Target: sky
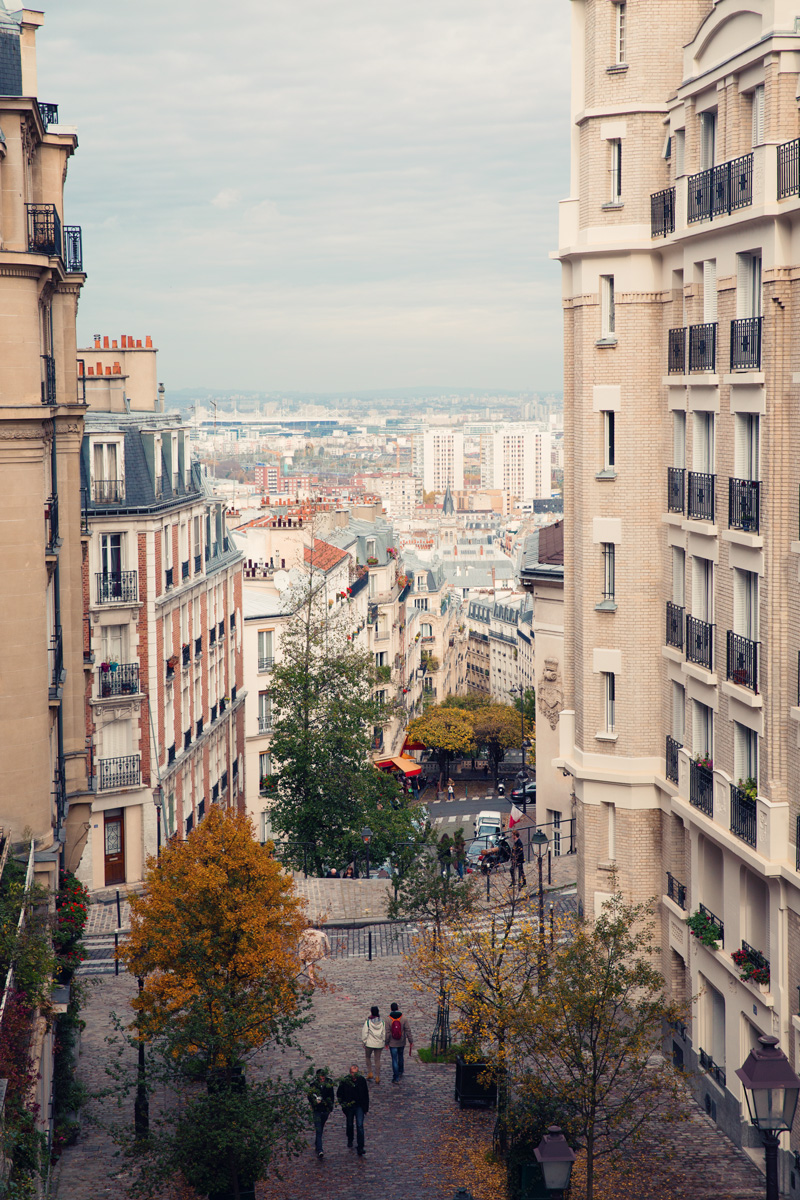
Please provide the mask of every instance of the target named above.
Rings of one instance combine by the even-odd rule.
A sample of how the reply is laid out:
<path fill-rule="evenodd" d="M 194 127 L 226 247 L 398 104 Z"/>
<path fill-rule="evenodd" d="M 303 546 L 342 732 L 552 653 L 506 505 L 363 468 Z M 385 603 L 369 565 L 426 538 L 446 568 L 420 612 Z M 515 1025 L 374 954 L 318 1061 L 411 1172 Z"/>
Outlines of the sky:
<path fill-rule="evenodd" d="M 565 0 L 239 0 L 234 5 L 204 0 L 145 0 L 122 4 L 99 0 L 43 0 L 45 23 L 37 35 L 39 99 L 59 104 L 59 121 L 78 127 L 79 147 L 67 174 L 64 221 L 82 226 L 86 282 L 78 313 L 79 345 L 87 345 L 93 333 L 151 335 L 159 349 L 159 376 L 169 388 L 339 392 L 418 386 L 542 392 L 562 387 L 560 269 L 547 255 L 556 245 L 558 200 L 568 195 L 569 5 Z"/>

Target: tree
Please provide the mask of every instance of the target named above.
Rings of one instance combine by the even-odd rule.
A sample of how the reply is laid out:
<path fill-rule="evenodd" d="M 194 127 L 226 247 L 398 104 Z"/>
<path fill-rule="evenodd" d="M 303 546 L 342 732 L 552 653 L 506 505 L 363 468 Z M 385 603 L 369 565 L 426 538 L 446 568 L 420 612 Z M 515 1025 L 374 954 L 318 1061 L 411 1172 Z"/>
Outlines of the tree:
<path fill-rule="evenodd" d="M 480 709 L 484 708 L 492 703 L 491 697 L 474 694 L 455 695 L 451 694 L 446 697 L 442 703 L 442 707 L 449 708 L 455 708 L 470 712 L 475 712 Z"/>
<path fill-rule="evenodd" d="M 522 748 L 522 723 L 517 712 L 512 706 L 494 703 L 477 709 L 473 716 L 473 725 L 475 742 L 486 749 L 491 770 L 497 783 L 499 765 L 505 756 L 505 751 L 510 748 Z"/>
<path fill-rule="evenodd" d="M 454 755 L 467 755 L 473 753 L 473 723 L 468 712 L 451 706 L 431 705 L 423 715 L 410 722 L 407 731 L 408 740 L 420 742 L 435 753 L 439 764 L 440 776 L 445 779 L 449 774 L 449 767 Z"/>
<path fill-rule="evenodd" d="M 596 1161 L 634 1146 L 656 1108 L 668 1118 L 676 1101 L 677 1075 L 660 1058 L 663 1021 L 675 1021 L 681 1014 L 677 1005 L 667 998 L 663 976 L 654 964 L 659 952 L 654 935 L 655 902 L 635 905 L 626 903 L 617 890 L 594 922 L 576 919 L 569 936 L 559 940 L 550 955 L 546 982 L 538 996 L 531 995 L 518 1011 L 515 1032 L 518 1047 L 527 1060 L 515 1083 L 522 1094 L 534 1098 L 558 1096 L 570 1115 L 570 1124 L 582 1140 L 586 1153 L 586 1200 L 593 1200 Z"/>
<path fill-rule="evenodd" d="M 523 698 L 517 696 L 513 701 L 513 706 L 517 712 L 523 711 L 526 725 L 535 730 L 536 712 L 536 697 L 534 688 L 525 688 Z"/>

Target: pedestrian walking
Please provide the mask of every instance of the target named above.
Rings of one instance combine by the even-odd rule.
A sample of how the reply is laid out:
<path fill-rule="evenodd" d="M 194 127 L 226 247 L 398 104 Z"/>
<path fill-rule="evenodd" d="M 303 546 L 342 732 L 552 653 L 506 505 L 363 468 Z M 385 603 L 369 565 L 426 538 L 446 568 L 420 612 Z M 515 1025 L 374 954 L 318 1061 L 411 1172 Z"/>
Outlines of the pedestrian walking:
<path fill-rule="evenodd" d="M 451 853 L 452 841 L 447 833 L 442 835 L 437 847 L 437 851 L 440 873 L 443 877 L 449 878 L 451 865 Z"/>
<path fill-rule="evenodd" d="M 448 793 L 448 800 L 450 801 L 454 800 L 454 784 L 451 777 L 448 780 L 448 785 L 447 789 Z"/>
<path fill-rule="evenodd" d="M 376 1084 L 380 1084 L 380 1066 L 381 1054 L 385 1044 L 386 1024 L 380 1017 L 379 1007 L 374 1004 L 371 1008 L 371 1015 L 364 1023 L 362 1030 L 362 1042 L 364 1046 L 367 1070 L 367 1080 L 373 1079 L 373 1058 L 374 1060 L 374 1077 Z"/>
<path fill-rule="evenodd" d="M 364 1156 L 364 1118 L 369 1109 L 369 1091 L 367 1081 L 360 1073 L 357 1064 L 352 1064 L 347 1075 L 341 1081 L 337 1090 L 337 1098 L 345 1115 L 347 1144 L 352 1149 L 355 1134 L 358 1156 Z"/>
<path fill-rule="evenodd" d="M 456 868 L 457 873 L 460 880 L 464 878 L 466 862 L 466 846 L 462 828 L 455 832 L 453 839 L 453 848 L 452 853 L 455 858 Z"/>
<path fill-rule="evenodd" d="M 514 830 L 511 852 L 511 872 L 512 886 L 515 881 L 515 872 L 518 877 L 519 886 L 523 887 L 526 886 L 526 882 L 524 870 L 525 860 L 525 849 L 521 838 L 518 832 Z"/>
<path fill-rule="evenodd" d="M 308 1096 L 312 1111 L 315 1130 L 315 1151 L 319 1159 L 323 1159 L 323 1133 L 325 1124 L 335 1105 L 333 1087 L 325 1070 L 320 1068 L 316 1073 L 315 1081 Z"/>
<path fill-rule="evenodd" d="M 407 1044 L 409 1049 L 409 1056 L 413 1051 L 413 1036 L 408 1018 L 403 1015 L 397 1003 L 391 1003 L 389 1018 L 387 1025 L 386 1044 L 390 1050 L 392 1061 L 393 1083 L 397 1084 L 404 1073 L 404 1052 Z"/>

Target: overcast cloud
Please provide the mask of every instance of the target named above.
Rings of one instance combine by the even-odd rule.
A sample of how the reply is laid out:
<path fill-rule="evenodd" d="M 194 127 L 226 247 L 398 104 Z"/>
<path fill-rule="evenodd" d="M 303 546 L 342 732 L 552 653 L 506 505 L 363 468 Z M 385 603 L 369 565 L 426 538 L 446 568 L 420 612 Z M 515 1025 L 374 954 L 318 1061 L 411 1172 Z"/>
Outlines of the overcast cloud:
<path fill-rule="evenodd" d="M 59 104 L 60 121 L 78 125 L 79 149 L 69 168 L 64 219 L 82 226 L 88 279 L 79 309 L 79 339 L 85 344 L 94 332 L 153 334 L 166 387 L 333 391 L 422 385 L 537 390 L 561 387 L 560 269 L 546 257 L 556 243 L 557 201 L 568 193 L 568 4 L 563 0 L 240 0 L 235 5 L 199 0 L 147 0 L 124 4 L 102 0 L 44 0 L 46 23 L 38 33 L 39 98 Z"/>

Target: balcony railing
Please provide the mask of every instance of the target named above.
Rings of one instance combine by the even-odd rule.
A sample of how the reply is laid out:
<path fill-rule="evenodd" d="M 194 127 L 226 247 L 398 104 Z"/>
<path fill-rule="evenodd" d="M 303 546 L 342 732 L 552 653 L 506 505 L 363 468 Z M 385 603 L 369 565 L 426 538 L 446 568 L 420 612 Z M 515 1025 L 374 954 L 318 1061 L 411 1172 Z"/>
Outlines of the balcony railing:
<path fill-rule="evenodd" d="M 138 787 L 140 783 L 140 754 L 99 760 L 99 790 L 114 790 L 126 787 Z"/>
<path fill-rule="evenodd" d="M 66 273 L 77 273 L 83 271 L 82 252 L 82 230 L 81 226 L 64 225 L 63 230 L 63 241 L 64 251 L 63 256 Z"/>
<path fill-rule="evenodd" d="M 800 139 L 795 139 L 778 147 L 778 181 L 777 196 L 779 200 L 795 195 L 800 195 Z"/>
<path fill-rule="evenodd" d="M 743 789 L 732 783 L 730 787 L 731 806 L 730 821 L 731 831 L 749 845 L 755 847 L 757 838 L 757 809 L 756 802 L 748 796 Z"/>
<path fill-rule="evenodd" d="M 691 519 L 708 520 L 713 522 L 715 518 L 715 476 L 707 473 L 689 471 L 687 482 L 687 516 Z"/>
<path fill-rule="evenodd" d="M 753 153 L 749 153 L 739 158 L 714 166 L 687 178 L 687 224 L 702 220 L 727 215 L 736 210 L 752 204 Z"/>
<path fill-rule="evenodd" d="M 181 577 L 183 581 L 188 580 L 190 576 L 190 564 L 189 560 L 187 560 L 182 562 L 181 569 Z"/>
<path fill-rule="evenodd" d="M 168 766 L 175 762 L 176 756 L 176 746 L 174 742 L 168 749 L 168 755 L 167 760 Z"/>
<path fill-rule="evenodd" d="M 685 612 L 684 608 L 671 602 L 666 602 L 666 644 L 682 650 L 684 643 L 684 622 Z"/>
<path fill-rule="evenodd" d="M 683 513 L 685 509 L 685 482 L 686 472 L 684 467 L 668 467 L 668 511 Z"/>
<path fill-rule="evenodd" d="M 258 718 L 258 730 L 260 734 L 266 733 L 272 731 L 272 716 L 260 714 Z"/>
<path fill-rule="evenodd" d="M 758 695 L 758 649 L 759 643 L 728 630 L 727 635 L 727 678 L 732 682 L 746 688 Z"/>
<path fill-rule="evenodd" d="M 687 890 L 685 886 L 678 881 L 670 872 L 667 872 L 667 896 L 682 909 L 686 909 Z"/>
<path fill-rule="evenodd" d="M 667 779 L 677 784 L 679 779 L 678 766 L 678 752 L 682 748 L 682 744 L 667 734 L 666 739 L 666 752 L 665 756 L 666 774 Z"/>
<path fill-rule="evenodd" d="M 265 672 L 271 670 L 274 665 L 274 657 L 259 657 L 258 662 L 258 672 Z"/>
<path fill-rule="evenodd" d="M 711 770 L 692 759 L 690 763 L 690 803 L 706 815 L 713 817 L 713 774 Z"/>
<path fill-rule="evenodd" d="M 121 571 L 117 573 L 96 573 L 97 599 L 97 604 L 110 603 L 130 603 L 138 601 L 138 575 L 135 571 Z"/>
<path fill-rule="evenodd" d="M 37 105 L 43 125 L 46 127 L 51 124 L 58 124 L 58 105 L 37 100 Z"/>
<path fill-rule="evenodd" d="M 724 922 L 719 918 L 704 904 L 700 902 L 699 910 L 703 915 L 712 925 L 716 927 L 718 939 L 724 947 Z"/>
<path fill-rule="evenodd" d="M 129 663 L 110 666 L 104 669 L 102 665 L 99 670 L 99 694 L 101 698 L 105 698 L 123 695 L 135 695 L 140 692 L 139 663 Z"/>
<path fill-rule="evenodd" d="M 705 667 L 709 670 L 713 670 L 713 637 L 714 625 L 686 614 L 686 638 L 685 651 L 687 660 Z"/>
<path fill-rule="evenodd" d="M 196 738 L 198 738 L 202 735 L 204 726 L 202 717 L 196 721 Z"/>
<path fill-rule="evenodd" d="M 686 374 L 686 328 L 680 327 L 668 330 L 668 373 Z"/>
<path fill-rule="evenodd" d="M 195 657 L 199 656 L 202 652 L 202 638 L 203 637 L 199 636 L 194 639 L 194 649 Z"/>
<path fill-rule="evenodd" d="M 45 503 L 45 522 L 46 544 L 46 553 L 51 554 L 55 554 L 59 543 L 58 524 L 58 498 L 57 494 L 51 494 L 47 499 Z"/>
<path fill-rule="evenodd" d="M 762 316 L 731 320 L 730 356 L 730 370 L 744 369 L 759 370 L 761 365 Z"/>
<path fill-rule="evenodd" d="M 729 528 L 758 533 L 760 525 L 760 482 L 746 479 L 729 478 Z"/>
<path fill-rule="evenodd" d="M 101 480 L 93 479 L 91 486 L 92 503 L 97 505 L 118 504 L 124 502 L 125 496 L 124 479 Z"/>
<path fill-rule="evenodd" d="M 54 204 L 27 204 L 28 226 L 28 248 L 30 252 L 46 254 L 61 257 L 63 245 L 62 239 L 61 220 Z"/>
<path fill-rule="evenodd" d="M 219 700 L 219 713 L 220 717 L 225 713 L 226 709 L 226 700 L 224 697 Z"/>
<path fill-rule="evenodd" d="M 182 666 L 187 668 L 190 664 L 191 658 L 191 647 L 188 643 L 182 646 Z"/>
<path fill-rule="evenodd" d="M 40 356 L 42 361 L 41 400 L 42 404 L 51 406 L 57 404 L 56 381 L 56 370 L 54 356 L 44 354 Z"/>
<path fill-rule="evenodd" d="M 651 237 L 664 236 L 675 231 L 675 188 L 671 187 L 651 195 Z"/>
<path fill-rule="evenodd" d="M 714 1080 L 723 1088 L 726 1086 L 726 1074 L 724 1069 L 714 1062 L 713 1058 L 701 1048 L 699 1053 L 700 1067 L 711 1075 Z"/>
<path fill-rule="evenodd" d="M 714 372 L 716 365 L 716 344 L 717 326 L 716 322 L 688 326 L 688 372 Z"/>
<path fill-rule="evenodd" d="M 757 971 L 766 973 L 768 978 L 770 974 L 770 960 L 761 952 L 743 940 L 741 943 L 741 950 L 747 962 L 751 964 Z"/>
<path fill-rule="evenodd" d="M 184 750 L 188 750 L 190 748 L 192 739 L 191 734 L 191 727 L 184 731 Z"/>
<path fill-rule="evenodd" d="M 194 574 L 196 575 L 201 573 L 202 569 L 202 555 L 197 553 L 194 557 Z"/>
<path fill-rule="evenodd" d="M 173 587 L 173 568 L 170 567 L 165 569 L 165 588 L 168 589 Z"/>

